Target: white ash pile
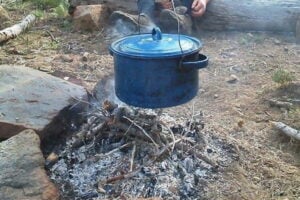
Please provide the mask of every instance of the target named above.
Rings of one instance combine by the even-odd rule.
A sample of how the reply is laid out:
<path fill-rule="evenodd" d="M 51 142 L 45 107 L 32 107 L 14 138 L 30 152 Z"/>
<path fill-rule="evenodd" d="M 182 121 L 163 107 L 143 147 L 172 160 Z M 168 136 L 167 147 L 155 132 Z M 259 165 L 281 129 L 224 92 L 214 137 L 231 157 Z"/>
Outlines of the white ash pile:
<path fill-rule="evenodd" d="M 204 125 L 200 116 L 196 119 L 190 119 L 184 122 L 176 120 L 159 110 L 151 110 L 122 107 L 105 100 L 102 108 L 95 110 L 89 114 L 87 121 L 78 133 L 69 138 L 64 146 L 54 151 L 58 156 L 58 160 L 48 164 L 51 179 L 59 185 L 63 199 L 130 199 L 138 197 L 160 197 L 164 199 L 199 199 L 204 196 L 207 183 L 217 178 L 218 170 L 235 159 L 233 149 L 222 141 L 208 133 L 201 133 Z"/>

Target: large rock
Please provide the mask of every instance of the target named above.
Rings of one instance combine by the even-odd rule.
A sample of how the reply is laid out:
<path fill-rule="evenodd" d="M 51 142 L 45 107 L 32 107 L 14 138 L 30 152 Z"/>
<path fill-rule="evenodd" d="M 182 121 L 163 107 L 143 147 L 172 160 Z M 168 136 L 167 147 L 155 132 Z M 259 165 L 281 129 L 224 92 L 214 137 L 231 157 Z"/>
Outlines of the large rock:
<path fill-rule="evenodd" d="M 59 200 L 59 194 L 57 189 L 47 176 L 43 167 L 44 165 L 44 159 L 40 148 L 40 140 L 38 135 L 32 130 L 24 130 L 23 132 L 1 143 L 0 144 L 0 200 Z"/>
<path fill-rule="evenodd" d="M 80 103 L 82 99 L 86 99 L 86 90 L 82 87 L 33 69 L 21 66 L 0 65 L 0 140 L 8 138 L 25 129 L 33 129 L 43 138 L 55 134 L 60 134 L 68 128 L 74 127 L 79 120 L 81 120 L 80 115 L 85 107 L 84 103 Z"/>
<path fill-rule="evenodd" d="M 9 20 L 10 22 L 10 19 L 7 11 L 0 5 L 0 29 L 2 29 L 6 28 L 5 25 Z"/>
<path fill-rule="evenodd" d="M 108 19 L 109 15 L 108 8 L 104 5 L 82 5 L 76 7 L 74 12 L 72 16 L 73 16 L 73 20 L 75 29 L 78 30 L 85 30 L 89 31 L 96 30 L 101 30 L 105 25 Z"/>

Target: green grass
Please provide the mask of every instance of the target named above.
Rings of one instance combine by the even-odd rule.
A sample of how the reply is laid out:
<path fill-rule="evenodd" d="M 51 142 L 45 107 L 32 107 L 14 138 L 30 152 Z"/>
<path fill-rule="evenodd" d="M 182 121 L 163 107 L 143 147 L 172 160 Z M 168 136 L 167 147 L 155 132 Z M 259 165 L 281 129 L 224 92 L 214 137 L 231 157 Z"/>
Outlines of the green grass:
<path fill-rule="evenodd" d="M 277 83 L 282 87 L 286 86 L 291 83 L 291 82 L 295 80 L 295 78 L 292 73 L 283 69 L 280 69 L 276 70 L 272 76 L 272 80 L 276 83 Z"/>

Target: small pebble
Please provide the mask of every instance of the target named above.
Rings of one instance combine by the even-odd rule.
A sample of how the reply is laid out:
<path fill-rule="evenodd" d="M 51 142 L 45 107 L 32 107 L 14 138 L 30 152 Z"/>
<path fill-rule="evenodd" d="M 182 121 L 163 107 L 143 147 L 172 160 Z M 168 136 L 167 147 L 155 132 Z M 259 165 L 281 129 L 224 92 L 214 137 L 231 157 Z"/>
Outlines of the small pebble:
<path fill-rule="evenodd" d="M 231 76 L 230 74 L 230 78 L 226 81 L 229 83 L 236 83 L 238 81 L 238 77 L 236 75 L 232 74 Z"/>
<path fill-rule="evenodd" d="M 89 52 L 88 54 L 88 52 L 84 52 L 82 59 L 82 60 L 86 62 L 87 61 L 88 61 Z"/>
<path fill-rule="evenodd" d="M 214 151 L 212 149 L 208 148 L 207 151 L 207 153 L 212 153 Z"/>
<path fill-rule="evenodd" d="M 53 152 L 50 154 L 49 155 L 46 159 L 45 162 L 46 167 L 48 165 L 51 165 L 57 162 L 58 158 L 58 155 Z"/>
<path fill-rule="evenodd" d="M 274 39 L 274 43 L 277 45 L 280 45 L 281 43 L 281 41 L 277 39 Z"/>

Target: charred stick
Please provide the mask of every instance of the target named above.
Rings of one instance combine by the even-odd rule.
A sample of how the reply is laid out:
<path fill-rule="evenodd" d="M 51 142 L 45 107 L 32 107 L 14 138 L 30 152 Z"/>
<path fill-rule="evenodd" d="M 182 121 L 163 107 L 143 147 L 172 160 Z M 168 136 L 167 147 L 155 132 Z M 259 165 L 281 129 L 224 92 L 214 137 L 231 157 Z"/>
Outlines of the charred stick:
<path fill-rule="evenodd" d="M 157 154 L 155 158 L 149 161 L 146 165 L 142 166 L 141 166 L 136 170 L 126 174 L 122 174 L 114 177 L 108 178 L 105 182 L 106 184 L 113 183 L 117 181 L 123 180 L 129 178 L 131 178 L 138 174 L 143 167 L 148 166 L 153 163 L 160 159 L 161 158 L 167 150 L 171 147 L 172 147 L 173 143 L 173 142 L 167 145 Z M 175 144 L 181 141 L 183 139 L 177 139 L 176 141 L 175 139 Z"/>
<path fill-rule="evenodd" d="M 182 139 L 178 139 L 174 141 L 173 142 L 168 144 L 169 145 L 164 146 L 164 148 L 157 153 L 155 159 L 154 157 L 154 161 L 158 161 L 159 160 L 164 156 L 167 151 L 169 151 L 169 148 L 173 146 L 175 144 L 181 141 L 182 141 Z"/>
<path fill-rule="evenodd" d="M 105 181 L 106 184 L 113 183 L 117 181 L 123 180 L 128 178 L 132 178 L 133 177 L 139 173 L 140 169 L 139 169 L 137 170 L 136 170 L 132 172 L 125 174 L 124 174 L 117 176 L 109 178 Z"/>
<path fill-rule="evenodd" d="M 133 144 L 131 143 L 127 143 L 123 145 L 108 152 L 104 154 L 96 154 L 95 157 L 98 158 L 105 157 L 110 155 L 122 149 L 131 145 Z"/>
<path fill-rule="evenodd" d="M 138 129 L 137 128 L 137 127 L 132 124 L 133 125 L 128 125 L 124 123 L 120 122 L 117 122 L 111 125 L 110 126 L 110 127 L 114 127 L 119 129 L 125 132 L 127 134 L 125 135 L 124 133 L 123 136 L 127 136 L 128 135 L 133 137 L 135 138 L 139 138 L 143 140 L 148 142 L 152 142 L 151 139 L 150 139 L 146 136 Z"/>
<path fill-rule="evenodd" d="M 175 146 L 176 142 L 175 141 L 175 137 L 173 131 L 169 128 L 171 127 L 168 127 L 165 123 L 161 121 L 160 123 L 165 127 L 167 128 L 167 129 L 170 133 L 172 137 L 173 143 L 172 147 L 172 151 L 174 151 Z"/>
<path fill-rule="evenodd" d="M 96 137 L 95 136 L 102 128 L 103 130 L 103 128 L 106 124 L 106 122 L 102 122 L 104 123 L 101 123 L 92 128 L 91 130 L 87 132 L 86 136 L 86 140 L 87 138 L 88 140 Z"/>
<path fill-rule="evenodd" d="M 139 129 L 141 130 L 144 135 L 150 139 L 153 144 L 157 147 L 159 147 L 159 146 L 153 139 L 142 127 L 137 124 L 132 120 L 129 118 L 125 116 L 122 117 L 126 119 Z"/>
<path fill-rule="evenodd" d="M 98 118 L 96 116 L 92 116 L 87 119 L 87 124 L 90 126 L 92 126 L 96 120 Z"/>
<path fill-rule="evenodd" d="M 205 155 L 199 152 L 195 152 L 194 150 L 194 155 L 198 158 L 202 160 L 213 167 L 214 168 L 216 169 L 220 166 L 217 164 L 218 163 L 209 158 Z"/>
<path fill-rule="evenodd" d="M 106 124 L 106 122 L 102 122 L 104 123 L 101 123 L 91 129 L 91 133 L 94 134 L 95 134 L 101 130 Z"/>

